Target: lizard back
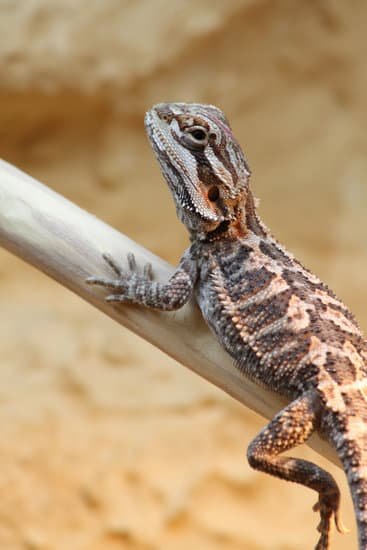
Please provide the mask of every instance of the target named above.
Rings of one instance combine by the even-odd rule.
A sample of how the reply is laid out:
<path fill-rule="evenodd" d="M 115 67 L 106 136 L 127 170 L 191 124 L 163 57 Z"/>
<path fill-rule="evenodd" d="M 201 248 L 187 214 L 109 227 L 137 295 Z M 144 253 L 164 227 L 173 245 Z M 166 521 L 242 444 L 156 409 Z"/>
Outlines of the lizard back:
<path fill-rule="evenodd" d="M 215 239 L 193 245 L 201 269 L 197 286 L 197 300 L 209 325 L 240 368 L 250 377 L 278 392 L 294 398 L 311 386 L 325 391 L 329 384 L 330 389 L 355 383 L 359 398 L 367 401 L 367 344 L 354 317 L 348 309 L 321 280 L 304 267 L 270 235 L 262 223 L 260 235 L 249 230 L 248 235 L 233 239 Z"/>

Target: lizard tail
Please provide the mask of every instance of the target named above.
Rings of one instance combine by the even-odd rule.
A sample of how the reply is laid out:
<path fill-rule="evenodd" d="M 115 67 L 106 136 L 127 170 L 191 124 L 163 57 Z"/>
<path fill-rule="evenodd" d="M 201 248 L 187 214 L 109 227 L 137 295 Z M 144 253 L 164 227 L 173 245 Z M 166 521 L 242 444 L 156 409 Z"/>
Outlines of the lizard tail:
<path fill-rule="evenodd" d="M 358 532 L 359 550 L 367 550 L 367 424 L 365 415 L 360 412 L 353 415 L 351 410 L 346 418 L 345 416 L 340 426 L 340 418 L 338 419 L 339 429 L 332 430 L 331 439 L 341 462 L 347 478 L 354 506 L 356 520 Z M 344 528 L 337 513 L 335 517 L 338 531 L 344 532 Z M 367 403 L 366 405 L 366 416 L 367 414 Z"/>

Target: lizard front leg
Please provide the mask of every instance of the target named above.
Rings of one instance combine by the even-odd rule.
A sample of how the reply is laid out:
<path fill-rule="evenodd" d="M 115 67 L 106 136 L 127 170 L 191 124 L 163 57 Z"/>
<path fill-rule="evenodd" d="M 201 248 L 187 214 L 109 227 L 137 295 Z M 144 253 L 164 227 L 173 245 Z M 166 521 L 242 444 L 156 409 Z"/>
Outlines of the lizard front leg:
<path fill-rule="evenodd" d="M 319 511 L 321 518 L 318 529 L 321 534 L 315 550 L 329 550 L 331 529 L 331 521 L 334 516 L 337 528 L 341 533 L 346 531 L 338 515 L 340 499 L 339 489 L 333 477 L 327 472 L 311 462 L 297 458 L 279 457 L 279 454 L 305 442 L 316 428 L 318 421 L 317 405 L 311 392 L 305 394 L 290 404 L 279 413 L 250 444 L 247 455 L 249 463 L 252 467 L 285 480 L 299 483 L 313 489 L 319 493 L 319 499 L 313 511 Z"/>
<path fill-rule="evenodd" d="M 151 264 L 145 264 L 142 274 L 138 272 L 134 255 L 130 252 L 127 256 L 128 264 L 128 270 L 124 270 L 110 255 L 104 253 L 103 257 L 114 272 L 117 278 L 111 279 L 96 277 L 90 277 L 85 281 L 89 284 L 93 284 L 103 286 L 114 291 L 114 292 L 106 297 L 106 301 L 110 302 L 121 303 L 128 302 L 143 305 L 147 307 L 159 310 L 168 311 L 176 310 L 180 308 L 188 301 L 192 294 L 197 275 L 197 267 L 188 250 L 182 258 L 178 267 L 167 283 L 162 283 L 153 281 Z"/>

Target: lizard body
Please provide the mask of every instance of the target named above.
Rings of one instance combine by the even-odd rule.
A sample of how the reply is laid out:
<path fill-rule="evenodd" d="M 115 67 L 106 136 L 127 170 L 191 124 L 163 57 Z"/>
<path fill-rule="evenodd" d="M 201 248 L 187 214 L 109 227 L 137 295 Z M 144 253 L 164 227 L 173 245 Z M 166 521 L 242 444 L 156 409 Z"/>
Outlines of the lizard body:
<path fill-rule="evenodd" d="M 347 476 L 355 508 L 360 550 L 367 550 L 367 344 L 354 317 L 332 291 L 277 242 L 257 215 L 256 204 L 249 186 L 250 169 L 223 113 L 212 105 L 170 103 L 156 105 L 146 114 L 146 127 L 149 138 L 174 199 L 178 216 L 188 229 L 192 244 L 184 254 L 175 273 L 166 284 L 152 281 L 150 265 L 146 266 L 142 275 L 137 272 L 134 257 L 129 255 L 129 272 L 123 271 L 112 257 L 104 256 L 118 277 L 114 280 L 91 277 L 88 282 L 112 288 L 114 292 L 106 299 L 112 302 L 131 302 L 162 310 L 177 310 L 194 294 L 207 323 L 240 370 L 247 376 L 289 399 L 291 403 L 278 414 L 250 444 L 247 455 L 251 466 L 283 479 L 300 483 L 317 491 L 319 497 L 314 509 L 320 513 L 318 550 L 328 550 L 333 518 L 339 531 L 344 531 L 339 515 L 340 493 L 335 481 L 329 473 L 309 461 L 279 456 L 283 452 L 306 441 L 317 430 L 336 450 Z"/>

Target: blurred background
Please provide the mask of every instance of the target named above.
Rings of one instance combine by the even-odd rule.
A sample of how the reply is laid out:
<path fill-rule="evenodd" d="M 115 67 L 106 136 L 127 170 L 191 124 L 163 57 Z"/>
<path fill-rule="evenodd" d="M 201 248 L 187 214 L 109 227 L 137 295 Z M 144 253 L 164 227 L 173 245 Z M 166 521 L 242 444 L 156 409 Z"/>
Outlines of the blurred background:
<path fill-rule="evenodd" d="M 366 38 L 367 3 L 361 0 L 277 0 L 177 1 L 81 0 L 0 0 L 0 155 L 174 264 L 188 243 L 185 231 L 176 219 L 174 207 L 144 134 L 143 114 L 155 101 L 207 101 L 224 109 L 243 147 L 253 172 L 253 191 L 261 200 L 260 214 L 282 242 L 336 290 L 367 329 L 366 240 L 367 169 L 366 140 L 367 43 Z M 311 510 L 316 496 L 310 491 L 249 470 L 244 450 L 265 421 L 123 329 L 63 288 L 2 250 L 0 256 L 0 548 L 7 550 L 287 550 L 314 548 L 318 518 Z M 327 464 L 343 487 L 342 515 L 353 534 L 335 537 L 334 550 L 356 547 L 353 515 L 343 473 Z M 322 464 L 327 463 L 306 448 L 298 453 Z"/>

